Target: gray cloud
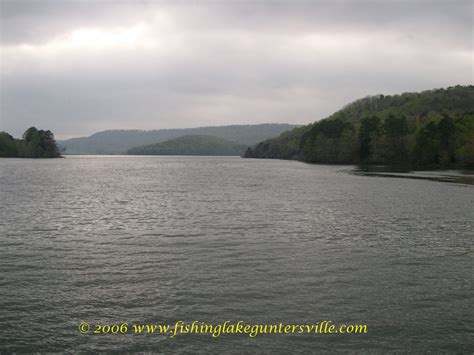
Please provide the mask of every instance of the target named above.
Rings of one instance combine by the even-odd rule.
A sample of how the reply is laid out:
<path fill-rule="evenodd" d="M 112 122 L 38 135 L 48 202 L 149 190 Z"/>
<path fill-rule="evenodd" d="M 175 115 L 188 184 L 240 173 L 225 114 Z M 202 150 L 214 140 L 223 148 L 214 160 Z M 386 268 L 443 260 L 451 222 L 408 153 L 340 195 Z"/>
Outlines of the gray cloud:
<path fill-rule="evenodd" d="M 52 129 L 60 137 L 81 135 L 108 128 L 136 128 L 147 129 L 245 123 L 276 122 L 306 123 L 325 117 L 349 101 L 368 94 L 401 92 L 472 83 L 472 1 L 389 1 L 385 2 L 343 1 L 302 1 L 182 2 L 144 1 L 138 2 L 1 0 L 1 112 L 0 128 L 18 135 L 30 125 Z"/>

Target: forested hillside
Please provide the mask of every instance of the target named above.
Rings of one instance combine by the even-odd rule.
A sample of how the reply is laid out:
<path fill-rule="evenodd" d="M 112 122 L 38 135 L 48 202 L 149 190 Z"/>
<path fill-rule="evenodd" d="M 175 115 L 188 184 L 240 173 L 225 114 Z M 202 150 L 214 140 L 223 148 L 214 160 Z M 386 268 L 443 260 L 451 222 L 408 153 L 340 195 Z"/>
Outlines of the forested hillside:
<path fill-rule="evenodd" d="M 379 95 L 363 98 L 352 103 L 325 119 L 284 133 L 277 138 L 264 141 L 246 151 L 245 158 L 260 158 L 295 159 L 308 162 L 323 163 L 409 164 L 429 167 L 474 166 L 474 86 L 458 86 L 445 89 L 438 89 L 416 93 L 408 93 L 390 96 Z"/>
<path fill-rule="evenodd" d="M 199 135 L 188 135 L 163 142 L 150 145 L 142 146 L 133 148 L 127 151 L 128 154 L 135 155 L 210 155 L 217 156 L 234 155 L 241 156 L 245 150 L 246 146 L 242 145 L 220 138 L 211 136 Z"/>
<path fill-rule="evenodd" d="M 258 124 L 256 125 L 239 125 L 177 129 L 166 129 L 145 131 L 139 130 L 113 130 L 105 131 L 94 134 L 89 137 L 74 138 L 59 142 L 60 145 L 66 154 L 123 154 L 129 149 L 139 146 L 158 143 L 187 135 L 205 135 L 217 137 L 248 146 L 255 144 L 263 140 L 276 137 L 283 132 L 296 127 L 296 125 L 282 124 Z"/>
<path fill-rule="evenodd" d="M 16 139 L 7 133 L 5 132 L 0 132 L 0 157 L 39 158 L 55 158 L 60 156 L 60 155 L 53 133 L 50 131 L 39 130 L 34 127 L 32 127 L 24 132 L 22 139 Z"/>

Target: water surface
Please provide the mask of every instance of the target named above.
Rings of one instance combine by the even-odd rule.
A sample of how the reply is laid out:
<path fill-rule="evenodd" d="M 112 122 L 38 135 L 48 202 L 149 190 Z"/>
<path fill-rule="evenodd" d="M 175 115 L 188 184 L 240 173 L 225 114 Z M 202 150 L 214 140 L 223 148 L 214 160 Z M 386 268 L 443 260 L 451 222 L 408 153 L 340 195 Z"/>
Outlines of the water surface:
<path fill-rule="evenodd" d="M 469 352 L 473 350 L 472 331 L 474 324 L 473 270 L 474 190 L 473 185 L 425 180 L 361 176 L 347 173 L 352 167 L 315 165 L 289 161 L 210 157 L 70 156 L 54 160 L 0 159 L 0 351 L 87 351 L 224 352 L 258 352 L 279 353 L 321 351 L 448 351 Z M 321 321 L 367 323 L 369 332 L 365 335 L 271 335 L 252 338 L 244 336 L 186 336 L 80 335 L 77 328 L 80 321 L 108 323 L 172 323 L 177 320 L 271 322 L 299 323 Z"/>
<path fill-rule="evenodd" d="M 386 177 L 403 178 L 427 180 L 445 182 L 449 182 L 474 185 L 474 170 L 412 170 L 408 168 L 388 166 L 359 166 L 355 168 L 351 168 L 348 172 L 358 175 L 367 176 Z"/>

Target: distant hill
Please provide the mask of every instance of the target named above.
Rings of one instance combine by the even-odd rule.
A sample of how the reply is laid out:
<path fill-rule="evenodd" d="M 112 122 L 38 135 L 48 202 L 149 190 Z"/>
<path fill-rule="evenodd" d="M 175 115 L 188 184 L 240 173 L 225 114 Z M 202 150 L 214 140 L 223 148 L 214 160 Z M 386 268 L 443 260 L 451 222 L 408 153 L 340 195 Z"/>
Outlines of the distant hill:
<path fill-rule="evenodd" d="M 207 135 L 225 139 L 240 144 L 249 146 L 263 140 L 278 136 L 283 132 L 297 127 L 296 125 L 284 124 L 258 124 L 256 125 L 238 125 L 207 127 L 180 129 L 166 129 L 145 131 L 139 130 L 110 130 L 99 132 L 88 137 L 74 138 L 58 142 L 65 154 L 125 154 L 128 149 L 139 146 L 158 143 L 175 138 L 187 135 Z"/>
<path fill-rule="evenodd" d="M 222 156 L 231 156 L 235 155 L 239 156 L 243 154 L 247 146 L 232 142 L 222 138 L 204 135 L 188 135 L 154 144 L 132 148 L 127 151 L 127 154 L 136 155 L 199 155 Z"/>
<path fill-rule="evenodd" d="M 474 167 L 474 86 L 457 86 L 444 89 L 437 89 L 415 93 L 404 93 L 400 95 L 379 95 L 363 98 L 352 103 L 327 118 L 308 125 L 296 128 L 272 139 L 266 140 L 247 150 L 244 157 L 256 158 L 293 159 L 318 163 L 406 164 L 429 167 L 444 167 L 455 166 Z"/>

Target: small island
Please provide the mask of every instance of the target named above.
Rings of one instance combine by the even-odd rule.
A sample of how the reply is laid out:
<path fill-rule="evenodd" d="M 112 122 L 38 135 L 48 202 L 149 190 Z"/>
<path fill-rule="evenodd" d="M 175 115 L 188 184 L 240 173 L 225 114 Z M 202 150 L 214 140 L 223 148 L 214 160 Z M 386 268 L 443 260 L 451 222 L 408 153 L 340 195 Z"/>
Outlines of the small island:
<path fill-rule="evenodd" d="M 49 130 L 39 130 L 35 127 L 31 127 L 25 131 L 21 139 L 16 139 L 6 132 L 0 132 L 0 157 L 32 158 L 57 158 L 61 157 L 59 149 L 54 138 L 54 134 Z"/>

